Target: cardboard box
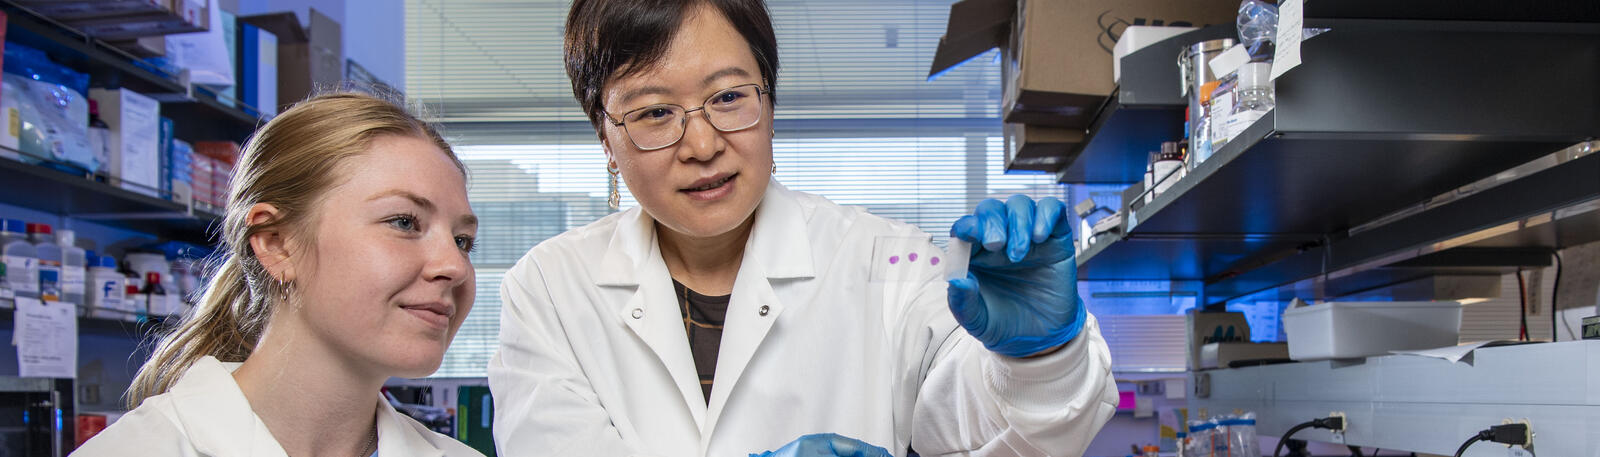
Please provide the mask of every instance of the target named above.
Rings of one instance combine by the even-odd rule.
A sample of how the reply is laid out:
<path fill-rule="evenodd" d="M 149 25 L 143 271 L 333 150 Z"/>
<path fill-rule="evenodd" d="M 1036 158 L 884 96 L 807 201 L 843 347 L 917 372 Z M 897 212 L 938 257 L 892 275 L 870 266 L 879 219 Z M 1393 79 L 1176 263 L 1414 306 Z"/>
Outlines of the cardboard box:
<path fill-rule="evenodd" d="M 344 62 L 341 24 L 313 8 L 309 11 L 310 22 L 309 27 L 303 27 L 295 13 L 289 12 L 243 17 L 239 20 L 277 34 L 279 41 L 278 63 L 279 73 L 278 99 L 280 107 L 284 109 L 322 90 L 337 90 L 344 77 Z"/>
<path fill-rule="evenodd" d="M 1250 331 L 1245 314 L 1241 312 L 1228 312 L 1214 313 L 1190 311 L 1186 318 L 1185 332 L 1188 343 L 1188 366 L 1192 371 L 1201 367 L 1201 349 L 1205 344 L 1224 342 L 1250 342 Z"/>
<path fill-rule="evenodd" d="M 1212 343 L 1202 346 L 1200 368 L 1228 368 L 1232 362 L 1252 360 L 1283 360 L 1289 358 L 1288 345 L 1283 343 L 1224 342 L 1226 343 Z"/>
<path fill-rule="evenodd" d="M 126 189 L 159 198 L 159 191 L 161 187 L 160 104 L 152 98 L 124 89 L 109 89 L 91 88 L 88 96 L 98 104 L 102 120 L 106 122 L 111 132 L 110 140 L 111 162 L 108 172 Z"/>
<path fill-rule="evenodd" d="M 936 52 L 930 74 L 938 74 L 974 56 L 997 46 L 1003 47 L 1002 79 L 1004 86 L 1002 113 L 1006 122 L 1082 128 L 1089 126 L 1096 109 L 1114 89 L 1112 51 L 1123 26 L 1135 25 L 1164 25 L 1194 27 L 1235 22 L 1238 0 L 1197 0 L 1176 2 L 1168 0 L 964 0 L 956 5 L 1005 10 L 1015 11 L 1007 34 L 999 41 L 983 32 L 992 28 L 992 24 L 955 17 L 958 7 L 952 6 L 951 26 Z M 975 30 L 955 29 L 959 26 L 979 28 Z M 1173 71 L 1177 71 L 1175 55 Z"/>
<path fill-rule="evenodd" d="M 1069 155 L 1084 141 L 1085 133 L 1083 129 L 1007 123 L 1004 128 L 1005 152 L 1005 172 L 1028 171 L 1055 172 L 1062 166 L 1069 163 Z"/>

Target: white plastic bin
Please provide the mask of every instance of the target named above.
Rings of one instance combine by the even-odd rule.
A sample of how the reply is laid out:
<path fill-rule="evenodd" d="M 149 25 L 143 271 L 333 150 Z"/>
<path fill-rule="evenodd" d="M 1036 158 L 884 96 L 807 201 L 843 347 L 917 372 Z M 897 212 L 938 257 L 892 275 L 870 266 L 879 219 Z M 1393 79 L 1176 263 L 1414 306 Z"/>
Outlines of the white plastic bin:
<path fill-rule="evenodd" d="M 1286 310 L 1284 315 L 1290 358 L 1301 361 L 1386 355 L 1393 350 L 1415 350 L 1458 345 L 1462 308 L 1459 303 L 1451 301 L 1433 302 L 1332 302 Z"/>

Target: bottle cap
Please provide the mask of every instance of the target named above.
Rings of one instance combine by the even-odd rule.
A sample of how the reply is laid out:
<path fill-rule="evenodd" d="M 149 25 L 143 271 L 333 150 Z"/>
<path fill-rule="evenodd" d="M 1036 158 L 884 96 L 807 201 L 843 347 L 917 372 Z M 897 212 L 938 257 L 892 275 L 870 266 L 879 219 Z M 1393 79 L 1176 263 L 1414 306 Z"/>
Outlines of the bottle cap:
<path fill-rule="evenodd" d="M 130 298 L 135 295 L 139 295 L 139 291 L 137 286 L 132 284 L 128 284 L 125 289 L 126 294 L 130 296 Z"/>
<path fill-rule="evenodd" d="M 20 233 L 27 233 L 27 225 L 24 221 L 16 219 L 5 219 L 0 221 L 0 231 Z"/>
<path fill-rule="evenodd" d="M 1200 103 L 1209 103 L 1212 97 L 1212 92 L 1220 85 L 1220 81 L 1211 81 L 1203 84 L 1199 95 Z"/>
<path fill-rule="evenodd" d="M 98 256 L 95 266 L 103 267 L 113 269 L 117 268 L 117 262 L 115 258 L 111 256 L 107 255 L 105 256 Z"/>
<path fill-rule="evenodd" d="M 1238 72 L 1238 87 L 1242 89 L 1246 88 L 1265 87 L 1270 87 L 1272 83 L 1271 79 L 1271 64 L 1266 62 L 1252 62 L 1241 67 Z"/>
<path fill-rule="evenodd" d="M 57 235 L 57 240 L 61 246 L 71 246 L 75 245 L 76 238 L 75 237 L 75 231 L 70 229 L 62 229 Z"/>
<path fill-rule="evenodd" d="M 147 272 L 145 276 L 145 280 L 147 284 L 159 284 L 161 276 L 159 272 Z"/>

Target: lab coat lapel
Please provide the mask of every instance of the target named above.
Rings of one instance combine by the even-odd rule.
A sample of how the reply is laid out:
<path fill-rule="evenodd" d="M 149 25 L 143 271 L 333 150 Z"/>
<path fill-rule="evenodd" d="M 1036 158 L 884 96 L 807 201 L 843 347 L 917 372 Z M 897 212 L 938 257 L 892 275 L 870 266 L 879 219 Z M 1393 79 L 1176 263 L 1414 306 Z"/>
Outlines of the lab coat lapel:
<path fill-rule="evenodd" d="M 649 347 L 664 366 L 679 390 L 683 404 L 698 427 L 703 427 L 706 410 L 693 360 L 670 275 L 663 261 L 655 238 L 654 221 L 637 208 L 623 215 L 594 276 L 597 284 L 606 288 L 634 288 L 633 293 L 623 306 L 615 310 L 616 316 Z M 605 293 L 627 293 L 614 290 Z"/>
<path fill-rule="evenodd" d="M 751 235 L 747 243 L 726 316 L 709 406 L 708 421 L 702 427 L 702 436 L 710 436 L 745 370 L 774 325 L 788 306 L 774 290 L 788 281 L 815 277 L 804 211 L 791 192 L 773 180 L 756 214 Z"/>
<path fill-rule="evenodd" d="M 253 411 L 227 366 L 213 357 L 206 356 L 194 363 L 171 390 L 175 412 L 184 429 L 189 430 L 189 438 L 199 454 L 215 456 L 287 457 L 286 453 Z"/>
<path fill-rule="evenodd" d="M 378 456 L 389 456 L 444 457 L 444 452 L 430 442 L 415 428 L 402 419 L 401 414 L 387 401 L 380 396 L 376 420 L 376 425 L 378 429 Z"/>

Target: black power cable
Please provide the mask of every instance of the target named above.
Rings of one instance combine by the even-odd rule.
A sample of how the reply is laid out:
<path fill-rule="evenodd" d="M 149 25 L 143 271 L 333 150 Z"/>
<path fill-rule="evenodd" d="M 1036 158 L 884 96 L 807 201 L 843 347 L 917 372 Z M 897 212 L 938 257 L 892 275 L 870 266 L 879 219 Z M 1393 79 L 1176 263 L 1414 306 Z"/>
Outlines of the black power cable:
<path fill-rule="evenodd" d="M 1343 430 L 1345 426 L 1344 418 L 1340 416 L 1332 416 L 1313 420 L 1293 426 L 1281 437 L 1273 453 L 1273 457 L 1280 457 L 1282 451 L 1286 444 L 1296 432 L 1309 428 L 1316 428 L 1336 430 Z"/>
<path fill-rule="evenodd" d="M 1516 273 L 1519 290 L 1520 315 L 1520 323 L 1518 341 L 1529 341 L 1527 322 L 1527 299 L 1526 286 L 1523 277 L 1521 268 L 1519 268 Z"/>
<path fill-rule="evenodd" d="M 1454 455 L 1456 457 L 1462 457 L 1466 450 L 1476 443 L 1481 442 L 1490 442 L 1520 446 L 1532 456 L 1537 457 L 1531 448 L 1532 434 L 1527 423 L 1514 423 L 1494 426 L 1479 432 L 1470 438 L 1460 446 Z"/>
<path fill-rule="evenodd" d="M 1559 313 L 1559 288 L 1561 281 L 1562 265 L 1563 261 L 1558 251 L 1552 249 L 1551 253 L 1555 258 L 1555 264 L 1556 270 L 1555 275 L 1555 279 L 1552 290 L 1550 303 L 1552 342 L 1559 341 L 1557 326 L 1557 321 Z"/>

